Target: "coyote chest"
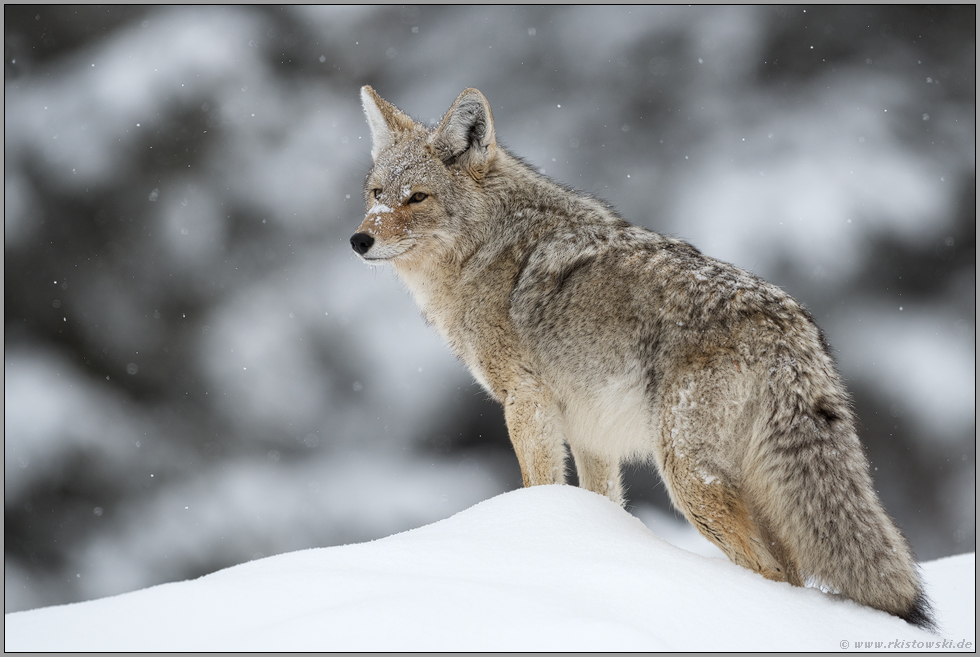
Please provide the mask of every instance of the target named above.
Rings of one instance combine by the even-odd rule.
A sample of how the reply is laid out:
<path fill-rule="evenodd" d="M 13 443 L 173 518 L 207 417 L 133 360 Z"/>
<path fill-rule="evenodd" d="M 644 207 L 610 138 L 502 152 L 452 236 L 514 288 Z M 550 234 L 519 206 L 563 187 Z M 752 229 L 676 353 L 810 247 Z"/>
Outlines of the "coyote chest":
<path fill-rule="evenodd" d="M 910 548 L 875 494 L 848 397 L 821 333 L 806 310 L 778 288 L 731 265 L 708 258 L 689 245 L 628 224 L 604 204 L 552 182 L 497 145 L 492 115 L 486 99 L 475 88 L 463 91 L 436 128 L 423 127 L 365 86 L 361 97 L 372 135 L 372 166 L 365 183 L 366 216 L 350 242 L 364 261 L 392 264 L 428 318 L 479 381 L 500 402 L 525 485 L 564 483 L 569 449 L 581 486 L 624 504 L 620 465 L 631 459 L 652 458 L 676 508 L 733 561 L 770 579 L 798 585 L 815 580 L 839 594 L 928 628 L 934 626 Z"/>

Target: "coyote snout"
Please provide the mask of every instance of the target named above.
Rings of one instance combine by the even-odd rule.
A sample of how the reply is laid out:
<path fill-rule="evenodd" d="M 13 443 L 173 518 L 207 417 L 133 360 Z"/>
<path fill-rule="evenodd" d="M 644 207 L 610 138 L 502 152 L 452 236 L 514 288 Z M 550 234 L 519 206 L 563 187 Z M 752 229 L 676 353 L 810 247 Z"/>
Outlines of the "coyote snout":
<path fill-rule="evenodd" d="M 361 256 L 365 256 L 373 244 L 374 242 L 374 238 L 367 234 L 358 232 L 351 237 L 350 242 L 353 249 Z"/>
<path fill-rule="evenodd" d="M 623 504 L 620 463 L 638 459 L 655 464 L 676 507 L 733 561 L 772 579 L 791 583 L 818 582 L 832 591 L 926 627 L 933 625 L 911 550 L 875 493 L 848 396 L 822 334 L 807 311 L 781 289 L 741 269 L 704 255 L 691 245 L 627 223 L 603 203 L 550 181 L 497 144 L 489 104 L 478 90 L 463 91 L 436 128 L 421 126 L 365 86 L 360 94 L 373 138 L 373 165 L 365 184 L 366 215 L 350 242 L 364 260 L 390 262 L 425 314 L 484 388 L 501 403 L 525 485 L 564 483 L 567 445 L 582 486 Z"/>
<path fill-rule="evenodd" d="M 422 201 L 412 199 L 420 198 L 421 192 L 417 192 L 407 199 L 391 200 L 392 194 L 381 188 L 376 188 L 371 192 L 372 202 L 364 220 L 350 240 L 353 249 L 365 260 L 386 260 L 402 254 L 414 245 L 417 236 L 415 231 L 418 227 L 414 209 L 410 206 Z M 389 207 L 384 201 L 392 202 L 395 207 Z"/>

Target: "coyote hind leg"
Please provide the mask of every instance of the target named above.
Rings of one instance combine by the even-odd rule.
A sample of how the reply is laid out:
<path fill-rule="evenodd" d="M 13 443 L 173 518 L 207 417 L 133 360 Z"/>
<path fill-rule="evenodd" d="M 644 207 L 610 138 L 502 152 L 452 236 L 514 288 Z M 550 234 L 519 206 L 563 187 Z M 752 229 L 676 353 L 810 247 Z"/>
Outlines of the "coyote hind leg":
<path fill-rule="evenodd" d="M 736 489 L 717 478 L 692 471 L 672 455 L 668 455 L 663 474 L 673 499 L 688 520 L 709 540 L 720 548 L 734 563 L 752 570 L 771 580 L 788 582 L 801 587 L 803 583 L 794 561 L 777 539 L 772 536 L 763 523 L 752 515 Z"/>

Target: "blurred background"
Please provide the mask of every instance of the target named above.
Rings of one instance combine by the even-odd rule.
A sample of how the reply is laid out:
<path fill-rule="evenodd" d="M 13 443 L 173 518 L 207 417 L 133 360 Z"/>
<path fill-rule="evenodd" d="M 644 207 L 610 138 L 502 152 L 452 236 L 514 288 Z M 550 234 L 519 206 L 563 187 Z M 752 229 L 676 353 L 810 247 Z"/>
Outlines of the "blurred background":
<path fill-rule="evenodd" d="M 435 122 L 465 87 L 479 87 L 493 108 L 498 139 L 549 176 L 611 202 L 627 220 L 678 237 L 780 285 L 808 307 L 827 334 L 852 392 L 879 493 L 923 561 L 975 550 L 975 43 L 976 7 L 382 7 L 362 8 L 5 6 L 4 285 L 5 611 L 105 596 L 200 574 L 266 555 L 378 538 L 440 519 L 521 484 L 500 412 L 453 357 L 388 269 L 367 267 L 353 255 L 347 240 L 364 215 L 361 186 L 370 163 L 370 143 L 357 92 L 366 83 L 418 120 Z M 662 485 L 649 468 L 630 467 L 627 476 L 632 512 L 667 532 L 674 520 Z"/>

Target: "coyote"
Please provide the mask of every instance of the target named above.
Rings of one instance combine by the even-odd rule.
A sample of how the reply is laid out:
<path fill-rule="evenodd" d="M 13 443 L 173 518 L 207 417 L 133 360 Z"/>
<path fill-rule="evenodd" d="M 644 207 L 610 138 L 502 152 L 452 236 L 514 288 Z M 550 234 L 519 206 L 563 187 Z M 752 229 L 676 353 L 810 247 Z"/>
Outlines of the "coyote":
<path fill-rule="evenodd" d="M 607 205 L 546 178 L 497 144 L 490 107 L 478 89 L 463 90 L 436 128 L 420 125 L 365 85 L 360 94 L 372 136 L 372 166 L 365 183 L 366 217 L 350 240 L 354 251 L 368 263 L 389 262 L 416 299 L 427 322 L 434 325 L 484 388 L 503 405 L 507 427 L 526 486 L 564 482 L 567 443 L 582 487 L 624 504 L 619 464 L 632 460 L 653 460 L 674 504 L 695 527 L 736 563 L 775 581 L 815 584 L 928 629 L 935 627 L 911 549 L 875 493 L 848 396 L 823 335 L 806 309 L 776 286 L 734 266 L 704 255 L 690 244 L 627 223 Z"/>

